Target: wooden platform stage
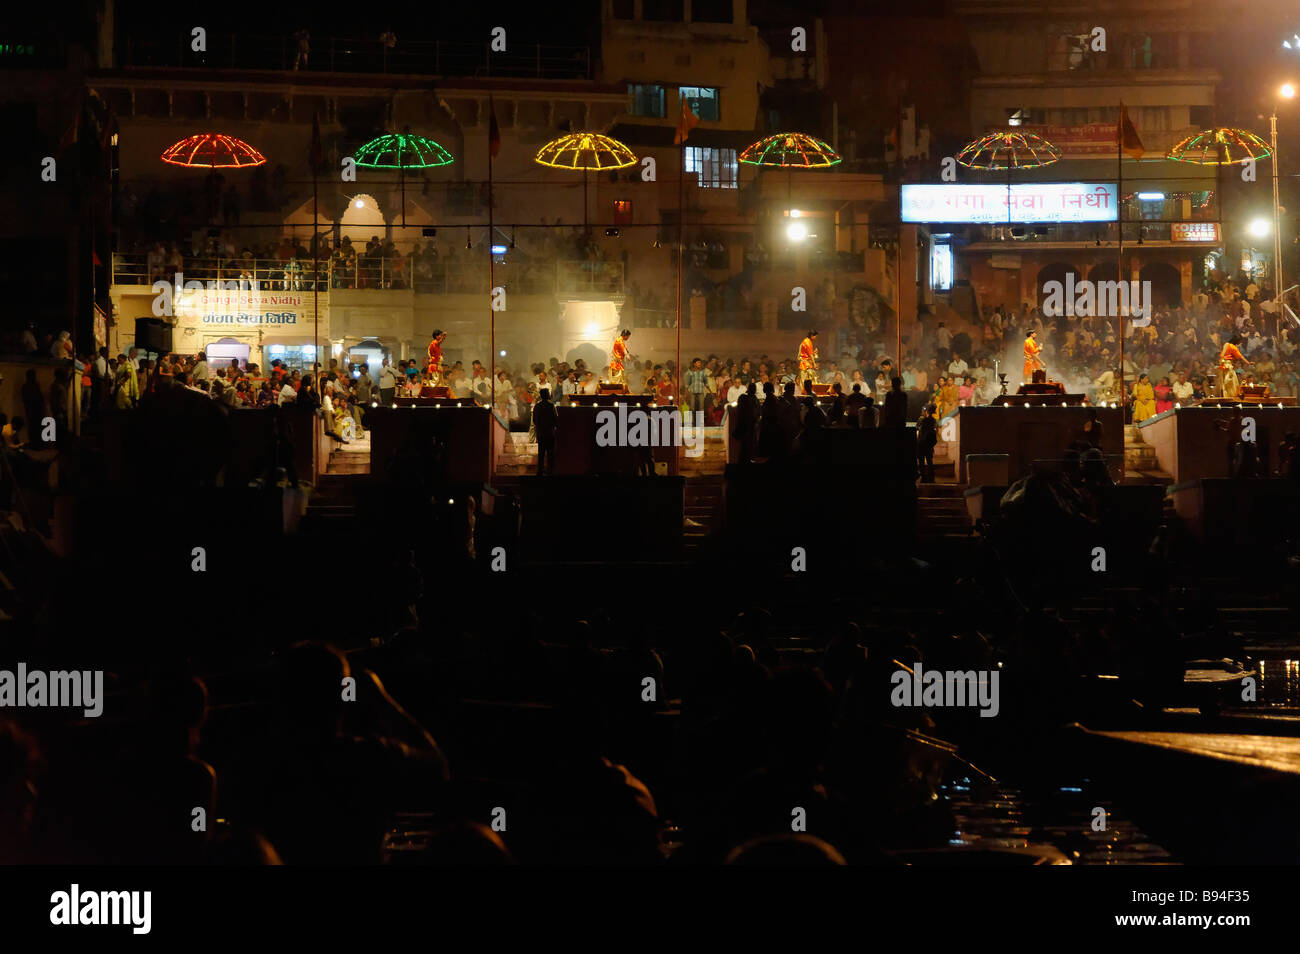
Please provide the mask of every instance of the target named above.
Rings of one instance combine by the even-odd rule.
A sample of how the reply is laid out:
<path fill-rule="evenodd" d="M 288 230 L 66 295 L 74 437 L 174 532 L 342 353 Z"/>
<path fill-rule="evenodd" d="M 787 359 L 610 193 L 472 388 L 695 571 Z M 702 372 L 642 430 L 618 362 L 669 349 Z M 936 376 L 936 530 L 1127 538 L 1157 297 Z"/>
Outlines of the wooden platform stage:
<path fill-rule="evenodd" d="M 575 406 L 584 407 L 611 407 L 620 404 L 639 407 L 646 407 L 653 406 L 656 401 L 656 396 L 652 394 L 599 393 L 594 395 L 578 394 L 570 395 L 570 403 Z"/>
<path fill-rule="evenodd" d="M 1265 447 L 1270 468 L 1276 465 L 1277 447 L 1287 431 L 1300 431 L 1300 409 L 1292 405 L 1277 406 L 1279 398 L 1267 403 L 1251 404 L 1214 398 L 1191 407 L 1186 406 L 1163 412 L 1138 425 L 1142 440 L 1153 447 L 1161 470 L 1171 475 L 1176 483 L 1208 478 L 1228 478 L 1231 472 L 1231 446 L 1242 438 L 1242 425 L 1237 423 L 1237 417 L 1250 417 L 1255 423 L 1255 438 Z"/>
<path fill-rule="evenodd" d="M 1264 400 L 1241 398 L 1207 397 L 1201 401 L 1183 405 L 1184 408 L 1203 407 L 1230 407 L 1235 408 L 1239 403 L 1244 407 L 1260 406 L 1276 408 L 1280 405 L 1284 407 L 1295 407 L 1298 400 L 1294 397 L 1271 396 Z"/>

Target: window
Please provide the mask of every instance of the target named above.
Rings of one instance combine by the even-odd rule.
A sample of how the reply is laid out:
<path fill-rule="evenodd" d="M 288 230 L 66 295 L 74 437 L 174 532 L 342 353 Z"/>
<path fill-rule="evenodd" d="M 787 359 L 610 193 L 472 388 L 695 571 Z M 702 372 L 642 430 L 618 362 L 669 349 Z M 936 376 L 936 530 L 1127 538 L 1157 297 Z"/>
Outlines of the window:
<path fill-rule="evenodd" d="M 661 118 L 665 117 L 665 90 L 663 86 L 646 84 L 629 84 L 629 93 L 632 98 L 632 115 L 639 116 Z"/>
<path fill-rule="evenodd" d="M 953 261 L 951 245 L 935 243 L 932 248 L 931 259 L 931 286 L 934 290 L 943 291 L 951 290 L 953 283 Z"/>
<path fill-rule="evenodd" d="M 676 22 L 684 22 L 685 17 L 684 8 L 684 0 L 644 0 L 642 17 L 645 21 Z"/>
<path fill-rule="evenodd" d="M 1007 123 L 1010 126 L 1019 126 L 1033 123 L 1033 118 L 1029 109 L 1020 109 L 1008 110 L 1009 113 Z"/>
<path fill-rule="evenodd" d="M 720 90 L 716 88 L 680 87 L 679 94 L 688 101 L 692 109 L 701 120 L 707 120 L 716 121 L 720 120 L 719 94 Z"/>
<path fill-rule="evenodd" d="M 700 188 L 737 188 L 738 166 L 737 153 L 735 149 L 698 147 L 687 146 L 685 159 L 687 173 L 697 173 Z"/>
<path fill-rule="evenodd" d="M 618 226 L 632 225 L 632 201 L 624 199 L 618 199 L 613 202 L 614 208 L 614 224 Z"/>
<path fill-rule="evenodd" d="M 733 23 L 732 0 L 693 0 L 692 7 L 692 21 L 700 23 Z"/>

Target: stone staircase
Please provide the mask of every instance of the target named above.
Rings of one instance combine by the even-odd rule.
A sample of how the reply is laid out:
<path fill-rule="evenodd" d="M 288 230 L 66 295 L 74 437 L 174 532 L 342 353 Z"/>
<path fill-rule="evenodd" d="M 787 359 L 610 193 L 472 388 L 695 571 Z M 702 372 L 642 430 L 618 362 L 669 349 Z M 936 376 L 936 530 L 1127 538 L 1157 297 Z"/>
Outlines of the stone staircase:
<path fill-rule="evenodd" d="M 945 441 L 941 441 L 935 446 L 934 463 L 935 483 L 955 483 L 957 479 L 957 470 L 955 454 L 955 445 Z"/>
<path fill-rule="evenodd" d="M 529 443 L 527 432 L 512 432 L 507 435 L 507 442 L 497 462 L 496 475 L 501 478 L 515 478 L 536 473 L 538 450 L 536 442 Z M 517 480 L 510 482 L 517 484 Z"/>
<path fill-rule="evenodd" d="M 697 442 L 696 449 L 702 451 L 702 455 L 695 457 L 688 456 L 684 447 L 679 451 L 678 462 L 678 473 L 689 478 L 704 475 L 720 475 L 724 473 L 727 461 L 724 441 L 721 427 L 706 427 L 701 429 L 704 442 L 702 448 Z M 684 432 L 684 437 L 690 439 L 695 437 L 695 429 L 691 428 Z"/>
<path fill-rule="evenodd" d="M 326 475 L 343 475 L 370 474 L 370 438 L 368 432 L 364 432 L 361 439 L 348 444 L 334 443 L 326 467 Z"/>
<path fill-rule="evenodd" d="M 963 494 L 967 486 L 953 482 L 925 484 L 918 485 L 917 514 L 917 537 L 919 541 L 939 541 L 968 538 L 972 535 L 973 527 Z"/>
<path fill-rule="evenodd" d="M 1170 484 L 1173 480 L 1172 476 L 1161 470 L 1157 460 L 1155 448 L 1144 441 L 1140 429 L 1137 425 L 1127 424 L 1124 429 L 1124 483 L 1153 483 Z"/>
<path fill-rule="evenodd" d="M 697 553 L 705 539 L 719 530 L 722 526 L 724 510 L 723 477 L 719 474 L 701 474 L 687 477 L 685 488 L 685 515 L 683 537 L 684 554 L 689 557 Z"/>

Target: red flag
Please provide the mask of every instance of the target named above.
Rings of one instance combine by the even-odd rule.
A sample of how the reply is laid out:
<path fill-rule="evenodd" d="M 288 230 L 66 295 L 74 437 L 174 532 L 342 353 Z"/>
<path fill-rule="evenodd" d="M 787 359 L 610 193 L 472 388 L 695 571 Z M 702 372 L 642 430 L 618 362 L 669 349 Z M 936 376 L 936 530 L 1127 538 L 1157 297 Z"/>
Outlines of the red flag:
<path fill-rule="evenodd" d="M 96 251 L 92 251 L 92 257 L 93 265 L 102 267 L 103 263 Z"/>
<path fill-rule="evenodd" d="M 309 154 L 309 164 L 313 170 L 318 170 L 323 162 L 323 153 L 318 115 L 318 113 L 314 113 L 313 118 L 312 135 Z"/>
<path fill-rule="evenodd" d="M 1124 106 L 1121 101 L 1120 114 L 1117 133 L 1117 139 L 1120 149 L 1134 159 L 1140 160 L 1144 154 L 1144 148 L 1135 127 L 1131 121 Z"/>
<path fill-rule="evenodd" d="M 489 147 L 489 151 L 492 158 L 496 158 L 499 155 L 501 144 L 500 132 L 495 113 L 494 105 L 490 97 Z"/>

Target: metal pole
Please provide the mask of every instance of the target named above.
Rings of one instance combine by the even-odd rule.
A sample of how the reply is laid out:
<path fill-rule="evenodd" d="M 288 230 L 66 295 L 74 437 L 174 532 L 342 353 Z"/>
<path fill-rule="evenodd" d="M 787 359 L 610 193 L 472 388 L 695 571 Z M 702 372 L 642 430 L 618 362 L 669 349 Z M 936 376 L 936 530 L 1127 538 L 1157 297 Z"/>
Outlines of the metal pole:
<path fill-rule="evenodd" d="M 676 284 L 676 344 L 675 371 L 676 379 L 673 387 L 678 393 L 674 395 L 674 403 L 680 405 L 678 401 L 683 382 L 681 358 L 682 299 L 682 275 L 684 251 L 684 192 L 685 170 L 685 148 L 684 142 L 679 146 L 680 168 L 678 194 L 678 230 Z"/>
<path fill-rule="evenodd" d="M 1282 246 L 1280 222 L 1279 163 L 1277 141 L 1277 107 L 1275 103 L 1271 118 L 1272 180 L 1273 203 L 1274 247 L 1274 282 L 1276 303 L 1279 307 L 1276 313 L 1279 331 L 1284 314 L 1282 310 L 1285 285 L 1283 279 L 1282 256 Z"/>
<path fill-rule="evenodd" d="M 316 164 L 313 160 L 312 167 L 313 205 L 313 239 L 312 244 L 313 258 L 313 381 L 318 397 L 322 392 L 319 371 L 320 365 L 319 342 L 319 251 L 318 230 L 319 226 L 318 207 L 318 176 Z M 313 421 L 310 430 L 310 438 L 312 445 L 312 457 L 313 465 L 312 484 L 316 483 L 319 465 L 319 442 L 315 434 L 315 425 Z"/>
<path fill-rule="evenodd" d="M 1119 119 L 1117 121 L 1117 222 L 1118 240 L 1117 263 L 1117 280 L 1122 283 L 1126 283 L 1127 279 L 1123 272 L 1123 202 L 1122 169 L 1123 127 L 1124 106 L 1121 102 Z M 1118 349 L 1118 391 L 1121 414 L 1121 429 L 1124 425 L 1124 411 L 1127 396 L 1125 390 L 1124 367 L 1124 352 L 1125 322 L 1122 307 L 1116 317 Z M 1126 287 L 1121 283 L 1120 288 Z"/>
<path fill-rule="evenodd" d="M 495 383 L 497 379 L 495 337 L 495 311 L 492 307 L 494 280 L 494 260 L 491 250 L 494 239 L 493 178 L 493 144 L 491 140 L 491 120 L 489 126 L 488 159 L 488 174 L 489 236 L 486 244 L 489 254 L 489 285 L 490 349 L 488 366 L 490 377 L 490 399 L 488 419 L 488 440 L 487 444 L 488 464 L 487 474 L 492 477 L 494 433 L 493 427 L 495 411 Z M 494 105 L 490 96 L 490 114 L 494 117 Z"/>

